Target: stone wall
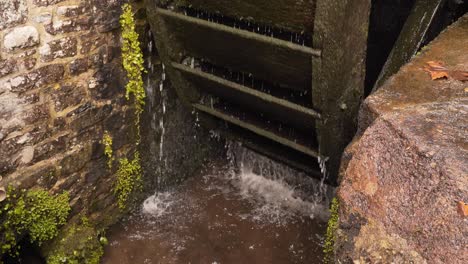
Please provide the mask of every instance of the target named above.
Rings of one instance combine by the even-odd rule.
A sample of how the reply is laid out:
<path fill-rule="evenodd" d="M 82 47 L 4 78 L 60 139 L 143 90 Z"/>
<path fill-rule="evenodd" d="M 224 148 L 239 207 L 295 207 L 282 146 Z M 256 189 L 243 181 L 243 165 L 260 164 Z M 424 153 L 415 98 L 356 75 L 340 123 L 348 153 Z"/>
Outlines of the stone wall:
<path fill-rule="evenodd" d="M 106 168 L 106 162 L 100 142 L 105 129 L 118 136 L 116 151 L 125 152 L 132 148 L 131 112 L 124 98 L 124 75 L 121 68 L 119 30 L 120 0 L 0 0 L 0 95 L 0 173 L 3 177 L 3 184 L 14 184 L 23 188 L 40 187 L 56 192 L 69 191 L 74 214 L 82 211 L 86 214 L 112 208 L 113 198 L 111 194 L 112 179 L 111 174 Z M 91 204 L 95 207 L 84 206 Z"/>
<path fill-rule="evenodd" d="M 101 140 L 105 130 L 112 136 L 116 166 L 120 157 L 130 157 L 135 150 L 136 134 L 132 104 L 124 98 L 126 78 L 121 63 L 119 18 L 124 0 L 0 0 L 0 105 L 0 174 L 3 178 L 2 185 L 13 184 L 22 188 L 44 188 L 54 192 L 70 191 L 73 216 L 80 212 L 105 225 L 113 221 L 119 213 L 112 192 L 116 167 L 109 171 Z M 156 186 L 163 187 L 167 183 L 175 182 L 187 177 L 196 170 L 213 150 L 206 141 L 209 136 L 195 123 L 195 115 L 181 104 L 164 74 L 147 22 L 143 1 L 132 1 L 134 8 L 148 72 L 144 77 L 148 97 L 141 123 L 142 144 L 140 150 L 142 156 L 146 191 L 152 192 Z"/>

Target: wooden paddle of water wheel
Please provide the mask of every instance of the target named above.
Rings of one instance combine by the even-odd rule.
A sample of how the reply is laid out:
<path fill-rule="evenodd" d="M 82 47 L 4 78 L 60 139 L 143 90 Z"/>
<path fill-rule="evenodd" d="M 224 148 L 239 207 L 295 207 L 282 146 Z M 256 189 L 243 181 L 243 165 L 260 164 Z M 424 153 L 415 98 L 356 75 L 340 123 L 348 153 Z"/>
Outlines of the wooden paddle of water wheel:
<path fill-rule="evenodd" d="M 245 145 L 257 151 L 318 176 L 325 172 L 329 183 L 336 184 L 341 154 L 355 132 L 358 107 L 363 94 L 365 74 L 365 62 L 370 0 L 181 0 L 167 1 L 147 0 L 148 14 L 158 49 L 171 81 L 179 96 L 187 106 L 192 107 L 214 124 L 240 139 Z"/>

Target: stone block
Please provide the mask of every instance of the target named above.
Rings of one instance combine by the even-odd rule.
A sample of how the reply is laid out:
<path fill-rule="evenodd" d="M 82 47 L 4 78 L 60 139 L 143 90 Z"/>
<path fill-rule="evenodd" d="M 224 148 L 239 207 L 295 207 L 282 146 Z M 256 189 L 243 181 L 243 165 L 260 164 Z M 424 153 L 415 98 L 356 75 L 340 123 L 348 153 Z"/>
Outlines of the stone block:
<path fill-rule="evenodd" d="M 78 75 L 87 71 L 89 67 L 88 66 L 88 58 L 80 58 L 72 61 L 69 66 L 70 74 L 73 75 Z"/>
<path fill-rule="evenodd" d="M 21 137 L 21 135 L 17 135 L 19 136 L 7 139 L 6 139 L 0 142 L 0 160 L 2 160 L 6 163 L 10 161 L 16 152 L 17 153 L 21 146 L 18 142 L 18 141 Z"/>
<path fill-rule="evenodd" d="M 83 5 L 77 5 L 63 6 L 59 6 L 57 9 L 57 14 L 61 16 L 68 17 L 75 17 L 83 14 L 88 11 L 86 4 L 81 4 Z"/>
<path fill-rule="evenodd" d="M 26 57 L 28 58 L 23 58 L 20 62 L 19 60 L 19 65 L 24 68 L 24 69 L 29 70 L 33 69 L 36 65 L 37 63 L 37 59 L 32 57 Z"/>
<path fill-rule="evenodd" d="M 47 159 L 53 156 L 66 150 L 66 147 L 68 135 L 63 135 L 49 141 L 44 142 L 34 147 L 34 156 L 32 160 L 32 161 L 36 162 Z"/>
<path fill-rule="evenodd" d="M 66 127 L 66 125 L 67 123 L 65 118 L 63 117 L 56 117 L 52 122 L 52 127 L 51 129 L 52 133 L 55 133 L 59 131 L 63 131 Z"/>
<path fill-rule="evenodd" d="M 24 119 L 24 122 L 29 125 L 29 124 L 33 124 L 43 122 L 47 122 L 50 116 L 49 111 L 48 105 L 44 104 L 40 104 L 42 105 L 36 105 L 34 106 L 26 112 L 26 115 Z"/>
<path fill-rule="evenodd" d="M 105 35 L 92 31 L 91 32 L 84 34 L 80 37 L 81 43 L 81 51 L 80 49 L 81 54 L 87 54 L 102 46 L 106 44 L 106 40 Z"/>
<path fill-rule="evenodd" d="M 27 5 L 27 0 L 0 0 L 0 30 L 19 24 L 26 22 L 28 12 Z"/>
<path fill-rule="evenodd" d="M 47 24 L 53 23 L 52 22 L 52 14 L 49 12 L 45 12 L 40 14 L 35 17 L 34 16 L 34 21 L 38 23 Z"/>
<path fill-rule="evenodd" d="M 46 32 L 52 35 L 81 31 L 88 30 L 91 28 L 92 24 L 92 18 L 90 17 L 83 17 L 81 18 L 73 18 L 62 20 L 53 21 L 53 22 L 45 26 L 45 28 Z"/>
<path fill-rule="evenodd" d="M 64 66 L 60 64 L 51 64 L 53 65 L 48 65 L 40 68 L 34 71 L 30 74 L 27 75 L 32 77 L 31 78 L 32 80 L 34 75 L 35 76 L 34 80 L 36 80 L 35 85 L 36 87 L 40 87 L 46 85 L 59 82 L 63 77 L 64 73 Z"/>
<path fill-rule="evenodd" d="M 86 94 L 83 87 L 76 84 L 65 84 L 61 85 L 59 89 L 49 89 L 48 92 L 49 92 L 54 105 L 55 112 L 60 112 L 69 107 L 73 106 L 78 105 L 84 101 Z"/>
<path fill-rule="evenodd" d="M 40 95 L 39 91 L 33 91 L 35 92 L 24 94 L 19 94 L 18 97 L 19 98 L 23 101 L 23 103 L 30 105 L 37 103 L 38 103 L 40 99 Z"/>
<path fill-rule="evenodd" d="M 105 64 L 102 68 L 98 69 L 94 75 L 94 83 L 93 87 L 89 89 L 91 95 L 94 99 L 99 100 L 114 98 L 117 94 L 121 93 L 123 94 L 124 90 L 125 82 L 124 78 L 125 74 L 120 66 L 115 64 Z"/>
<path fill-rule="evenodd" d="M 51 5 L 65 1 L 66 0 L 35 0 L 33 1 L 35 5 L 40 6 L 47 6 Z"/>
<path fill-rule="evenodd" d="M 76 150 L 64 157 L 60 163 L 61 170 L 61 175 L 62 177 L 66 177 L 71 174 L 79 171 L 84 168 L 85 165 L 91 160 L 92 148 L 91 144 L 86 144 L 86 145 L 81 147 L 81 148 Z"/>
<path fill-rule="evenodd" d="M 27 74 L 22 74 L 24 75 L 17 76 L 9 79 L 1 84 L 3 87 L 13 92 L 18 93 L 24 92 L 33 88 L 34 86 L 34 82 L 29 78 Z"/>
<path fill-rule="evenodd" d="M 16 71 L 17 69 L 17 61 L 14 59 L 7 59 L 3 60 L 0 60 L 0 78 L 1 78 Z"/>
<path fill-rule="evenodd" d="M 46 189 L 50 189 L 54 186 L 58 179 L 57 174 L 57 169 L 55 165 L 50 163 L 45 163 L 47 164 L 42 164 L 38 166 L 32 166 L 21 171 L 21 176 L 24 180 L 21 183 L 21 188 L 27 189 L 36 187 L 40 187 Z"/>
<path fill-rule="evenodd" d="M 78 132 L 83 130 L 103 120 L 107 116 L 111 113 L 112 109 L 112 105 L 96 106 L 89 103 L 84 105 L 71 112 L 66 116 L 71 119 L 70 126 L 73 130 Z"/>
<path fill-rule="evenodd" d="M 99 180 L 101 178 L 108 177 L 110 174 L 109 169 L 107 166 L 107 158 L 103 157 L 102 158 L 91 163 L 87 166 L 87 172 L 85 175 L 85 179 L 86 183 L 92 185 L 96 184 Z"/>
<path fill-rule="evenodd" d="M 49 42 L 40 48 L 39 52 L 43 61 L 48 62 L 58 58 L 74 57 L 77 53 L 77 39 L 73 37 L 66 37 L 61 39 L 60 39 Z"/>
<path fill-rule="evenodd" d="M 69 142 L 70 147 L 72 147 L 79 146 L 83 144 L 83 142 L 92 142 L 93 144 L 96 142 L 100 142 L 102 139 L 103 132 L 100 124 L 97 125 L 91 126 L 90 126 L 84 129 L 78 131 L 77 130 L 75 134 L 73 134 Z"/>
<path fill-rule="evenodd" d="M 1 83 L 4 89 L 11 90 L 12 92 L 19 93 L 25 92 L 34 88 L 38 88 L 42 86 L 50 84 L 55 83 L 61 80 L 64 74 L 64 66 L 60 64 L 51 64 L 40 68 L 35 70 L 9 79 Z"/>
<path fill-rule="evenodd" d="M 9 32 L 4 36 L 3 44 L 4 48 L 8 51 L 19 49 L 27 48 L 35 46 L 39 44 L 40 39 L 38 30 L 33 26 L 24 26 L 15 28 Z"/>
<path fill-rule="evenodd" d="M 107 50 L 105 46 L 103 46 L 95 53 L 89 56 L 89 63 L 90 67 L 95 68 L 100 68 L 106 63 L 107 57 Z"/>
<path fill-rule="evenodd" d="M 119 10 L 102 10 L 104 11 L 100 11 L 97 15 L 94 23 L 96 27 L 97 32 L 102 33 L 104 33 L 112 31 L 117 29 L 120 28 L 119 18 L 120 16 L 121 11 Z"/>

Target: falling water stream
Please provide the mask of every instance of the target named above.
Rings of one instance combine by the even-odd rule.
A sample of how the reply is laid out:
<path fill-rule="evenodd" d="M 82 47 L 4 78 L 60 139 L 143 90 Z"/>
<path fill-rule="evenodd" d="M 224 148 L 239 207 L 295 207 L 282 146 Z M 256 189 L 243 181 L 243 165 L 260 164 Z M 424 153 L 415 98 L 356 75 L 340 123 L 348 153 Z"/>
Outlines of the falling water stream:
<path fill-rule="evenodd" d="M 332 191 L 318 181 L 248 150 L 237 144 L 229 144 L 227 160 L 209 163 L 204 170 L 181 185 L 165 191 L 157 192 L 146 199 L 141 206 L 141 210 L 109 231 L 109 244 L 106 248 L 103 263 L 257 263 L 321 263 L 322 255 L 323 234 L 328 213 L 326 209 L 328 202 L 327 193 Z"/>

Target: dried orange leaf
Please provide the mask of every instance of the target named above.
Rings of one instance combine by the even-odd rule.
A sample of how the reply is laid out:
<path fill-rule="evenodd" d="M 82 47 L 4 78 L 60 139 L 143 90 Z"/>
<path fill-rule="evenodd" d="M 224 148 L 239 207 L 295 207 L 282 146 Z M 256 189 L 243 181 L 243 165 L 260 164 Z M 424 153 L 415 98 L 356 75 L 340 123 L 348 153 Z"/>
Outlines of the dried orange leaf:
<path fill-rule="evenodd" d="M 435 80 L 443 78 L 448 78 L 449 76 L 448 72 L 444 71 L 430 71 L 430 73 L 432 80 Z"/>
<path fill-rule="evenodd" d="M 439 61 L 429 61 L 425 63 L 428 64 L 433 70 L 438 71 L 448 71 L 448 69 L 443 66 L 443 62 Z"/>
<path fill-rule="evenodd" d="M 448 69 L 444 67 L 442 62 L 434 61 L 429 61 L 425 63 L 429 66 L 427 66 L 423 69 L 428 72 L 433 80 L 435 80 L 443 78 L 449 78 Z"/>
<path fill-rule="evenodd" d="M 468 215 L 468 204 L 463 203 L 465 202 L 459 201 L 458 204 L 458 213 L 463 217 L 467 217 Z"/>
<path fill-rule="evenodd" d="M 466 71 L 451 71 L 445 67 L 443 62 L 439 61 L 430 61 L 426 62 L 427 66 L 423 68 L 425 71 L 429 73 L 433 81 L 434 80 L 435 80 L 443 78 L 448 78 L 450 77 L 456 80 L 463 81 L 468 81 L 468 72 Z"/>

